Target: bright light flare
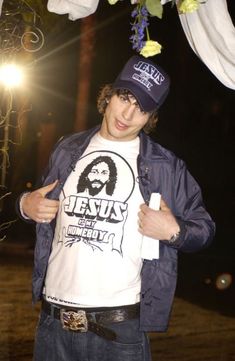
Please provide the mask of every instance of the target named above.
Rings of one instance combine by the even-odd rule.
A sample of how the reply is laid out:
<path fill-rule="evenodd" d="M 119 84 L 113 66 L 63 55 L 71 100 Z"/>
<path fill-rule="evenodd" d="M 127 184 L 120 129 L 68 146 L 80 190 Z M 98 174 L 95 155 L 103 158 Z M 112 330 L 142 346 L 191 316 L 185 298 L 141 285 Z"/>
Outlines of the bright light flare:
<path fill-rule="evenodd" d="M 23 69 L 18 66 L 14 64 L 5 64 L 0 67 L 0 82 L 4 84 L 3 85 L 9 88 L 16 87 L 22 84 L 23 80 Z"/>
<path fill-rule="evenodd" d="M 224 273 L 217 276 L 215 283 L 216 287 L 218 290 L 222 290 L 222 291 L 227 289 L 231 286 L 232 282 L 232 275 L 228 273 Z"/>

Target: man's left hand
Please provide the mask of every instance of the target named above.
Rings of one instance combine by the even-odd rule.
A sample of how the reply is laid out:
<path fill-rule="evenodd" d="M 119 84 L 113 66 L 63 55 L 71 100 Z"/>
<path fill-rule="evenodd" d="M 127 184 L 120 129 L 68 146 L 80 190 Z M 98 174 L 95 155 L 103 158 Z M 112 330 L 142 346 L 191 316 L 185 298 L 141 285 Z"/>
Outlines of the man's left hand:
<path fill-rule="evenodd" d="M 176 220 L 176 219 L 164 200 L 161 197 L 160 210 L 157 211 L 152 209 L 145 204 L 140 205 L 140 210 L 138 214 L 139 220 L 138 225 L 139 223 L 139 232 L 143 235 L 156 239 L 161 240 L 171 240 L 172 236 L 180 231 L 180 228 Z"/>

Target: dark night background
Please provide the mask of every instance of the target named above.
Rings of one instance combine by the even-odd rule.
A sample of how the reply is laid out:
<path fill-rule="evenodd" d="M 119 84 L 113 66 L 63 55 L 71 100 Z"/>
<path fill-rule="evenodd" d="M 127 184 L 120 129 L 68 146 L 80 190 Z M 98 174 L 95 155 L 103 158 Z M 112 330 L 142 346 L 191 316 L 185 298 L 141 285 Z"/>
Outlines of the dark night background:
<path fill-rule="evenodd" d="M 187 290 L 195 284 L 189 281 L 192 273 L 198 278 L 197 271 L 200 270 L 204 277 L 212 278 L 221 272 L 231 273 L 235 277 L 234 266 L 235 262 L 234 191 L 234 149 L 235 91 L 225 87 L 196 56 L 187 41 L 175 8 L 168 4 L 164 8 L 163 20 L 151 19 L 150 37 L 163 45 L 162 53 L 152 58 L 168 72 L 171 78 L 171 91 L 159 114 L 159 122 L 152 137 L 158 142 L 186 161 L 189 170 L 201 186 L 206 206 L 217 226 L 216 236 L 212 246 L 196 255 L 181 255 L 179 284 L 178 293 L 190 299 L 190 293 L 181 286 L 181 279 L 188 286 Z M 66 15 L 61 16 L 61 29 L 45 35 L 45 44 L 37 58 L 33 68 L 31 94 L 32 110 L 28 115 L 30 120 L 28 125 L 29 145 L 24 154 L 18 189 L 9 189 L 14 194 L 5 205 L 5 217 L 10 218 L 14 217 L 14 201 L 18 193 L 25 190 L 27 181 L 35 184 L 43 165 L 38 158 L 38 150 L 40 139 L 40 124 L 51 124 L 55 130 L 47 150 L 63 135 L 73 132 L 73 126 L 76 113 L 76 95 L 78 84 L 78 69 L 81 21 L 69 21 Z M 134 53 L 129 42 L 130 30 L 130 13 L 132 8 L 128 0 L 110 6 L 107 1 L 101 0 L 94 17 L 95 25 L 95 41 L 90 88 L 88 119 L 88 127 L 98 124 L 101 119 L 96 109 L 96 97 L 101 85 L 112 82 L 128 58 Z M 18 220 L 6 233 L 8 238 L 19 237 L 33 237 L 34 229 Z M 235 5 L 234 0 L 227 1 L 230 13 L 235 20 Z M 227 292 L 229 302 L 234 303 L 234 283 Z M 8 173 L 9 188 L 11 183 L 13 168 L 9 168 Z M 202 281 L 200 291 L 206 285 Z M 220 305 L 215 302 L 214 307 Z M 220 303 L 221 293 L 218 297 Z"/>

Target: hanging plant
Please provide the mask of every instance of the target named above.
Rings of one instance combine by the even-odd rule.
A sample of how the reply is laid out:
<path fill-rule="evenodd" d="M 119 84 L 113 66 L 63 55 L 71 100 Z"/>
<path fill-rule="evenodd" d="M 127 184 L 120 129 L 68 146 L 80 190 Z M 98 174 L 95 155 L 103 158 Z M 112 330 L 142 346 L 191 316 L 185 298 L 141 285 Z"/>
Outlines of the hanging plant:
<path fill-rule="evenodd" d="M 158 42 L 151 39 L 150 36 L 148 27 L 149 25 L 149 18 L 154 16 L 162 20 L 163 12 L 163 5 L 171 1 L 172 6 L 176 5 L 178 9 L 179 13 L 185 14 L 186 13 L 190 13 L 198 10 L 201 3 L 205 3 L 206 0 L 164 0 L 130 0 L 131 4 L 135 6 L 131 13 L 131 28 L 132 34 L 130 40 L 133 49 L 145 57 L 153 56 L 161 53 L 162 46 Z M 114 5 L 120 0 L 108 0 L 110 5 Z"/>

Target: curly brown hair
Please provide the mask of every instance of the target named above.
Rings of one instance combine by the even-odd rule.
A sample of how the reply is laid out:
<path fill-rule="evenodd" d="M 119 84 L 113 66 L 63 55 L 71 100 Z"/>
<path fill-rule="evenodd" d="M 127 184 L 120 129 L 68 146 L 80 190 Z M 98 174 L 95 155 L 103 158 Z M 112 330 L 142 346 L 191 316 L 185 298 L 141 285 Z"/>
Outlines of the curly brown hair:
<path fill-rule="evenodd" d="M 130 91 L 126 89 L 117 89 L 113 88 L 112 84 L 108 84 L 104 86 L 103 86 L 100 91 L 98 95 L 97 102 L 97 108 L 100 114 L 104 115 L 108 102 L 114 94 L 115 95 L 132 95 Z M 150 112 L 148 121 L 144 127 L 143 129 L 146 134 L 148 134 L 152 131 L 153 131 L 155 127 L 158 120 L 158 114 L 157 110 L 153 110 L 155 111 Z"/>

